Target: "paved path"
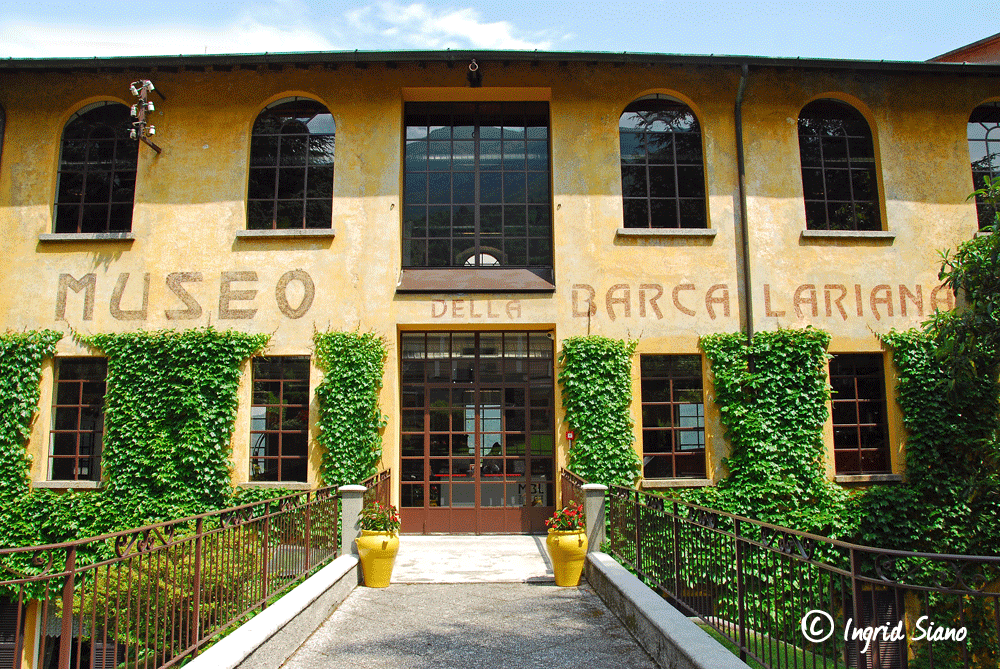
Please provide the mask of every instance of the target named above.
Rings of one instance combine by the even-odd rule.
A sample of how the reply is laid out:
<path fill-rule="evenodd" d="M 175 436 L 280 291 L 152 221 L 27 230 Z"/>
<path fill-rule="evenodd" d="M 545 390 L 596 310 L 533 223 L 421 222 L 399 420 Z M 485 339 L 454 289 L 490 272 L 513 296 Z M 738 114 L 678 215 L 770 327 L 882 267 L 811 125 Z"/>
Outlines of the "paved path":
<path fill-rule="evenodd" d="M 542 536 L 403 536 L 389 589 L 357 588 L 284 665 L 282 669 L 329 669 L 337 667 L 392 669 L 656 669 L 656 665 L 585 582 L 578 588 L 555 587 Z"/>
<path fill-rule="evenodd" d="M 462 583 L 485 582 L 525 582 L 552 581 L 553 573 L 545 547 L 545 536 L 519 535 L 450 535 L 438 536 L 402 535 L 392 578 L 392 583 Z"/>
<path fill-rule="evenodd" d="M 338 667 L 391 669 L 653 669 L 657 667 L 586 583 L 577 588 L 561 588 L 551 584 L 511 583 L 464 583 L 456 584 L 394 584 L 385 589 L 358 588 L 282 667 L 286 669 L 328 669 Z"/>

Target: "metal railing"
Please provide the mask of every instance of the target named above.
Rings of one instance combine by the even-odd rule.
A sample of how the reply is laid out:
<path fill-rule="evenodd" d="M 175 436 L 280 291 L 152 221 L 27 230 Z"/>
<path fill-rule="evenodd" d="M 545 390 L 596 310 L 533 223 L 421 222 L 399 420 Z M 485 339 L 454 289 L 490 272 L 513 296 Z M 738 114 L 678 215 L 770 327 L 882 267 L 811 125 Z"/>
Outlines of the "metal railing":
<path fill-rule="evenodd" d="M 608 551 L 685 614 L 698 617 L 741 657 L 769 668 L 826 668 L 903 669 L 907 667 L 986 669 L 1000 668 L 1000 558 L 920 553 L 882 549 L 846 543 L 627 488 L 611 486 L 606 497 Z M 563 484 L 577 488 L 579 477 L 564 471 Z"/>
<path fill-rule="evenodd" d="M 384 506 L 388 506 L 391 501 L 391 470 L 390 468 L 373 475 L 361 483 L 367 488 L 364 498 L 365 506 L 373 501 L 377 501 Z"/>
<path fill-rule="evenodd" d="M 566 506 L 571 500 L 581 504 L 584 502 L 584 493 L 582 486 L 588 482 L 578 475 L 566 469 L 562 469 L 560 476 L 560 501 L 562 506 Z"/>
<path fill-rule="evenodd" d="M 263 608 L 310 573 L 332 560 L 338 553 L 339 498 L 335 488 L 326 488 L 73 542 L 0 550 L 0 595 L 6 596 L 6 606 L 0 607 L 0 629 L 8 631 L 0 661 L 0 669 L 22 667 L 22 655 L 37 669 L 140 667 L 152 669 L 173 666 L 207 646 Z"/>

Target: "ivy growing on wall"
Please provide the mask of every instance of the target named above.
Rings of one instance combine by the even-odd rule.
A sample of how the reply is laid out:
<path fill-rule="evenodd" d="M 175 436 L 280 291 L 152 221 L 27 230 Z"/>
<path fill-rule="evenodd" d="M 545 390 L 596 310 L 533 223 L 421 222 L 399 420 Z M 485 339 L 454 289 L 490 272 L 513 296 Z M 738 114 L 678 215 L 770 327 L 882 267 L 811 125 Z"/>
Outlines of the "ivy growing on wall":
<path fill-rule="evenodd" d="M 24 522 L 22 500 L 29 494 L 29 460 L 26 454 L 26 446 L 39 401 L 39 385 L 43 360 L 52 356 L 62 333 L 47 330 L 37 332 L 9 333 L 0 334 L 0 544 L 10 545 L 14 542 L 31 541 L 38 535 L 33 526 Z"/>
<path fill-rule="evenodd" d="M 386 345 L 382 337 L 373 333 L 341 332 L 316 332 L 314 336 L 316 362 L 324 377 L 315 390 L 319 406 L 319 430 L 317 441 L 322 448 L 321 474 L 325 485 L 356 484 L 376 472 L 376 466 L 382 455 L 382 431 L 388 420 L 379 410 L 378 400 L 386 357 Z"/>
<path fill-rule="evenodd" d="M 697 503 L 799 529 L 835 536 L 843 533 L 843 504 L 847 493 L 827 479 L 825 467 L 826 450 L 821 431 L 828 415 L 829 390 L 826 373 L 830 335 L 820 330 L 809 328 L 756 333 L 749 344 L 741 333 L 706 335 L 700 343 L 709 360 L 714 378 L 715 397 L 732 451 L 725 463 L 730 474 L 715 487 L 686 493 L 686 497 Z"/>
<path fill-rule="evenodd" d="M 102 463 L 106 479 L 104 494 L 111 500 L 119 517 L 135 520 L 155 520 L 181 517 L 225 506 L 231 495 L 230 442 L 237 406 L 241 364 L 265 346 L 269 336 L 208 328 L 179 331 L 164 331 L 100 334 L 79 338 L 83 342 L 104 352 L 108 360 L 108 369 Z"/>
<path fill-rule="evenodd" d="M 567 424 L 575 433 L 575 439 L 569 453 L 569 468 L 587 480 L 608 485 L 632 485 L 639 476 L 640 463 L 633 447 L 634 440 L 630 410 L 632 396 L 631 369 L 636 343 L 592 335 L 566 338 L 559 355 L 561 394 Z"/>

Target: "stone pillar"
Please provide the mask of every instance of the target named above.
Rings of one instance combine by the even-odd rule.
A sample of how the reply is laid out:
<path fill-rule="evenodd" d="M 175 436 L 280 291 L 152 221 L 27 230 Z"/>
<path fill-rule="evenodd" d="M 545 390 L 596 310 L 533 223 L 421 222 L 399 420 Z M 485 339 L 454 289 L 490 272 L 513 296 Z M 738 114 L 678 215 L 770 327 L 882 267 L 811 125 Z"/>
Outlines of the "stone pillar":
<path fill-rule="evenodd" d="M 605 527 L 606 523 L 605 508 L 605 494 L 608 489 L 606 485 L 589 483 L 582 486 L 584 493 L 584 511 L 586 519 L 586 530 L 588 542 L 588 552 L 599 551 L 601 545 L 605 540 Z"/>
<path fill-rule="evenodd" d="M 357 547 L 354 541 L 360 535 L 359 520 L 362 509 L 367 488 L 361 485 L 345 485 L 338 488 L 341 498 L 342 554 L 346 555 L 350 554 L 358 555 Z"/>

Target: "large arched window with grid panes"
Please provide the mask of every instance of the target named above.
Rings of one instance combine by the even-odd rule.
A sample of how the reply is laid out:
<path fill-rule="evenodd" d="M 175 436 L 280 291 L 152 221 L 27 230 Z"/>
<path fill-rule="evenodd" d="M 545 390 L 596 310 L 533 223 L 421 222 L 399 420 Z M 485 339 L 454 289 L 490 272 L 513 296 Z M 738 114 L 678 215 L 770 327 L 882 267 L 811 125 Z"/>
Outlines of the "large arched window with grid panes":
<path fill-rule="evenodd" d="M 624 228 L 707 228 L 705 175 L 700 124 L 690 107 L 680 101 L 660 95 L 638 99 L 626 108 L 619 120 L 624 220 Z"/>
<path fill-rule="evenodd" d="M 309 98 L 295 97 L 280 100 L 267 106 L 256 119 L 252 130 L 248 187 L 247 228 L 253 230 L 284 229 L 319 229 L 332 227 L 332 190 L 334 174 L 335 125 L 334 117 L 324 105 Z"/>
<path fill-rule="evenodd" d="M 132 122 L 129 107 L 116 102 L 99 102 L 83 108 L 70 118 L 63 131 L 58 176 L 54 231 L 58 233 L 94 233 L 127 232 L 131 230 L 139 142 L 130 137 Z"/>
<path fill-rule="evenodd" d="M 808 104 L 799 112 L 798 129 L 807 230 L 869 231 L 882 229 L 873 138 L 868 122 L 855 108 L 841 101 L 832 99 L 819 99 Z"/>
<path fill-rule="evenodd" d="M 967 133 L 974 189 L 978 190 L 985 186 L 985 178 L 996 179 L 1000 174 L 1000 103 L 992 102 L 977 107 L 970 116 Z M 998 208 L 978 194 L 976 200 L 979 225 L 980 229 L 995 223 Z"/>

